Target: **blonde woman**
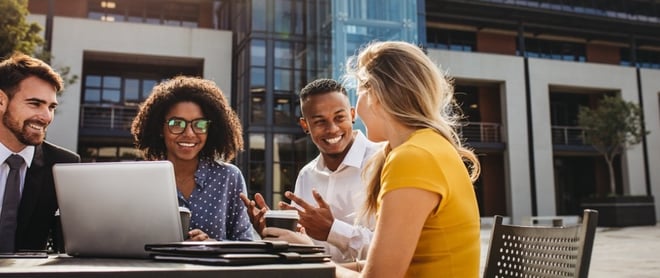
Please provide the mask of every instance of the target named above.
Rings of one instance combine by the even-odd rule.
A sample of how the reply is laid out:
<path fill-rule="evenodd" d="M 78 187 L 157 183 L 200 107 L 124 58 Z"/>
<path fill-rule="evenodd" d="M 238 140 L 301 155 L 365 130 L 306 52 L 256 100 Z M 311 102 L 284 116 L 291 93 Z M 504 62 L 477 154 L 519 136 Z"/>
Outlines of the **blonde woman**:
<path fill-rule="evenodd" d="M 461 139 L 454 129 L 458 115 L 454 115 L 452 86 L 437 66 L 417 46 L 403 42 L 376 42 L 365 47 L 349 64 L 348 74 L 357 80 L 357 113 L 366 126 L 368 139 L 376 142 L 387 141 L 385 148 L 371 160 L 364 172 L 368 188 L 365 210 L 367 215 L 376 215 L 377 221 L 374 237 L 369 249 L 367 261 L 337 267 L 337 277 L 478 277 L 480 252 L 479 211 L 472 183 L 479 175 L 480 165 L 474 153 L 461 145 Z"/>

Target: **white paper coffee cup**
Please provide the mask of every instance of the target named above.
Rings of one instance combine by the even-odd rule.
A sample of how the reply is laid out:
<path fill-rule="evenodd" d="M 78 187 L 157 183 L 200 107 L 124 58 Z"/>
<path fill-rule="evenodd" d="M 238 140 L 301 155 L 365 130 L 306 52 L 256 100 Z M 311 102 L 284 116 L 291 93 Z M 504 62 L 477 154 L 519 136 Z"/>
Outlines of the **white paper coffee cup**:
<path fill-rule="evenodd" d="M 275 227 L 292 230 L 292 231 L 296 231 L 299 218 L 298 212 L 295 210 L 268 210 L 265 214 L 266 227 Z"/>
<path fill-rule="evenodd" d="M 188 237 L 188 233 L 190 225 L 191 213 L 191 212 L 188 208 L 184 207 L 179 207 L 181 226 L 182 231 L 184 240 L 189 238 Z"/>

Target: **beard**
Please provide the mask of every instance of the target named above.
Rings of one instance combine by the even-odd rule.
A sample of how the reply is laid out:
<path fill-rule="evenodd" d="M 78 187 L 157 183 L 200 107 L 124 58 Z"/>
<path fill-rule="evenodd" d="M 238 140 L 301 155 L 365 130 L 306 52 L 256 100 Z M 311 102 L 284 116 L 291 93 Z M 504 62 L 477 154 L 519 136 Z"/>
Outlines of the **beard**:
<path fill-rule="evenodd" d="M 18 120 L 13 119 L 10 111 L 6 111 L 2 118 L 3 123 L 22 144 L 27 145 L 33 145 L 33 146 L 41 144 L 45 138 L 45 127 L 43 132 L 34 131 L 28 130 L 31 129 L 28 125 L 31 121 L 24 121 L 22 125 Z M 36 122 L 35 120 L 31 122 Z"/>

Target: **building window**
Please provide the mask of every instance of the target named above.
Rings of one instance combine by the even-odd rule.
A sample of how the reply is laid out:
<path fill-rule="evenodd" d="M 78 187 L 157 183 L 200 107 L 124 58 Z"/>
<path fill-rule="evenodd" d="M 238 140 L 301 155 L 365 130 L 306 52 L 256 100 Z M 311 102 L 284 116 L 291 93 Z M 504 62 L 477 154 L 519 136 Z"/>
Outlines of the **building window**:
<path fill-rule="evenodd" d="M 476 49 L 476 33 L 472 32 L 452 30 L 433 28 L 427 28 L 427 40 L 429 48 L 444 49 L 448 50 L 472 52 Z"/>
<path fill-rule="evenodd" d="M 305 149 L 306 145 L 305 141 L 306 137 L 304 134 L 274 134 L 273 149 L 273 199 L 273 203 L 287 200 L 284 196 L 285 191 L 294 191 L 295 181 L 299 170 L 306 159 L 305 154 Z"/>
<path fill-rule="evenodd" d="M 148 1 L 118 0 L 89 0 L 88 5 L 88 18 L 113 22 L 130 22 L 189 27 L 194 28 L 198 27 L 198 19 L 200 16 L 200 5 L 191 1 L 189 2 L 161 1 L 156 0 Z"/>
<path fill-rule="evenodd" d="M 636 66 L 639 66 L 641 68 L 647 68 L 660 69 L 660 52 L 656 51 L 646 50 L 637 50 L 636 55 Z M 630 48 L 621 48 L 621 65 L 628 66 L 634 66 Z"/>
<path fill-rule="evenodd" d="M 157 79 L 151 78 L 128 77 L 109 74 L 86 74 L 84 77 L 81 110 L 80 128 L 88 128 L 129 130 L 131 122 L 137 113 L 139 103 L 143 101 L 149 94 L 158 81 Z"/>
<path fill-rule="evenodd" d="M 457 104 L 459 105 L 464 117 L 465 121 L 472 122 L 480 122 L 481 120 L 478 104 L 479 104 L 479 96 L 478 87 L 474 86 L 460 85 L 456 85 L 455 89 L 454 98 Z"/>
<path fill-rule="evenodd" d="M 577 117 L 580 106 L 589 106 L 589 95 L 585 94 L 557 92 L 553 92 L 550 94 L 551 110 L 551 125 L 573 126 L 577 126 Z"/>
<path fill-rule="evenodd" d="M 637 53 L 637 62 L 640 67 L 647 68 L 651 68 L 660 69 L 660 52 L 656 51 L 646 50 L 638 50 Z"/>
<path fill-rule="evenodd" d="M 248 150 L 249 167 L 247 175 L 250 178 L 247 180 L 248 190 L 251 197 L 255 193 L 259 192 L 264 193 L 266 188 L 266 175 L 265 152 L 265 135 L 262 133 L 251 133 L 249 136 L 249 152 Z"/>
<path fill-rule="evenodd" d="M 252 30 L 255 31 L 262 31 L 262 32 L 267 30 L 267 22 L 268 18 L 267 13 L 267 0 L 252 0 L 252 14 L 251 12 L 252 20 Z"/>
<path fill-rule="evenodd" d="M 585 14 L 591 16 L 609 17 L 610 18 L 657 23 L 660 19 L 656 8 L 656 4 L 651 1 L 623 1 L 619 0 L 609 1 L 602 0 L 598 1 L 568 1 L 546 0 L 529 1 L 523 0 L 519 1 L 501 0 L 484 0 L 482 1 L 493 2 L 511 5 L 526 6 L 534 8 L 538 8 L 572 13 Z"/>
<path fill-rule="evenodd" d="M 582 129 L 578 124 L 578 116 L 580 107 L 583 106 L 588 107 L 593 97 L 599 96 L 595 94 L 574 93 L 568 92 L 550 92 L 550 103 L 552 142 L 556 145 L 584 145 L 582 134 Z"/>
<path fill-rule="evenodd" d="M 637 50 L 637 64 L 641 68 L 643 68 L 660 69 L 660 52 L 656 51 L 648 50 Z"/>
<path fill-rule="evenodd" d="M 122 161 L 128 161 L 143 160 L 144 158 L 140 151 L 133 147 L 127 146 L 87 146 L 82 149 L 81 154 L 81 158 L 83 162 L 99 162 Z"/>
<path fill-rule="evenodd" d="M 249 75 L 250 99 L 250 123 L 253 124 L 262 125 L 266 124 L 266 100 L 265 96 L 266 92 L 266 44 L 264 40 L 252 40 L 250 46 L 250 71 Z"/>
<path fill-rule="evenodd" d="M 285 95 L 275 95 L 274 109 L 275 117 L 274 116 L 275 124 L 280 125 L 294 125 L 298 123 L 297 119 L 301 116 L 297 111 L 299 111 L 299 100 L 297 96 Z"/>
<path fill-rule="evenodd" d="M 152 78 L 129 77 L 113 75 L 93 74 L 87 74 L 84 79 L 83 99 L 83 103 L 88 104 L 109 104 L 136 105 L 143 101 L 148 96 L 152 89 L 160 80 Z"/>
<path fill-rule="evenodd" d="M 541 58 L 567 61 L 586 62 L 586 50 L 584 44 L 571 42 L 546 40 L 531 38 L 525 38 L 525 49 L 527 57 L 537 58 Z M 517 47 L 520 51 L 520 46 Z"/>
<path fill-rule="evenodd" d="M 89 51 L 84 53 L 79 128 L 78 152 L 83 161 L 113 161 L 142 159 L 142 155 L 135 151 L 130 129 L 133 120 L 137 114 L 140 105 L 150 94 L 155 85 L 159 82 L 177 75 L 201 76 L 203 59 L 164 57 L 108 53 Z"/>
<path fill-rule="evenodd" d="M 265 97 L 263 92 L 253 92 L 251 98 L 251 113 L 250 122 L 253 124 L 258 124 L 262 125 L 265 124 L 265 118 L 266 108 Z"/>

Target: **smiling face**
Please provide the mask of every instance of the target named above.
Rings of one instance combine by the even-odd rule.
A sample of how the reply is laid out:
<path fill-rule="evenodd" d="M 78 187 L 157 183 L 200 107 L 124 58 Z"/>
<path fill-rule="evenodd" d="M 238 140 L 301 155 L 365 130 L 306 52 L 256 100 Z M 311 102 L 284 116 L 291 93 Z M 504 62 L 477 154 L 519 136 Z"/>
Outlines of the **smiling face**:
<path fill-rule="evenodd" d="M 167 151 L 167 159 L 173 162 L 180 161 L 184 161 L 197 160 L 199 154 L 206 142 L 208 134 L 203 134 L 195 133 L 191 127 L 190 123 L 187 124 L 182 134 L 175 134 L 170 131 L 166 123 L 163 123 L 162 133 Z M 192 102 L 181 102 L 172 106 L 165 116 L 165 121 L 174 118 L 182 119 L 187 122 L 199 119 L 206 118 L 199 105 Z"/>
<path fill-rule="evenodd" d="M 312 140 L 324 157 L 340 158 L 343 159 L 353 141 L 352 124 L 354 117 L 354 111 L 349 102 L 348 97 L 337 91 L 311 95 L 302 103 L 302 108 L 303 118 L 301 118 L 300 123 L 304 130 L 309 131 Z"/>
<path fill-rule="evenodd" d="M 2 122 L 0 126 L 0 140 L 9 148 L 13 151 L 19 151 L 28 145 L 37 145 L 42 143 L 45 139 L 47 127 L 53 120 L 55 108 L 57 107 L 56 92 L 55 88 L 49 83 L 37 77 L 32 76 L 25 79 L 20 83 L 16 92 L 11 100 L 3 93 L 1 97 L 0 113 L 2 113 Z"/>

